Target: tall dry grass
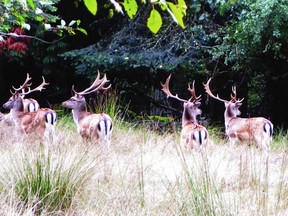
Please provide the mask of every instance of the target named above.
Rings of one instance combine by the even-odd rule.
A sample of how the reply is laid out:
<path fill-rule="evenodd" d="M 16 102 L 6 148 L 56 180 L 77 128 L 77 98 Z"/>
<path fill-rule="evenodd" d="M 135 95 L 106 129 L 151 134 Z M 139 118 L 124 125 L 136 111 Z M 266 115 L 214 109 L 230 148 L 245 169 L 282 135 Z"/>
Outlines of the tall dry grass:
<path fill-rule="evenodd" d="M 206 153 L 187 152 L 178 146 L 179 132 L 159 134 L 147 130 L 145 125 L 137 127 L 116 119 L 110 150 L 104 147 L 82 142 L 70 115 L 59 119 L 55 139 L 50 142 L 41 142 L 30 137 L 17 136 L 11 127 L 1 127 L 0 162 L 0 214 L 6 215 L 157 215 L 288 215 L 288 208 L 287 143 L 284 132 L 275 137 L 271 151 L 268 155 L 256 148 L 243 145 L 235 146 L 229 146 L 226 140 L 219 137 L 216 129 L 210 130 L 211 143 Z"/>

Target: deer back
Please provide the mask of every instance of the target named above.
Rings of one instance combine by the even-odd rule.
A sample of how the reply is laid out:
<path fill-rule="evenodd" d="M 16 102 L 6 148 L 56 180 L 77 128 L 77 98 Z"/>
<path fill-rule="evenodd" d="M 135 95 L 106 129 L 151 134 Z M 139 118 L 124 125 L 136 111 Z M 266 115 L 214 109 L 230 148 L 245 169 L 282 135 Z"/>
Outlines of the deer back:
<path fill-rule="evenodd" d="M 39 103 L 34 99 L 30 98 L 24 98 L 23 100 L 24 112 L 32 112 L 38 110 L 40 107 Z"/>
<path fill-rule="evenodd" d="M 83 139 L 102 143 L 103 142 L 109 141 L 113 128 L 113 124 L 112 120 L 109 115 L 102 113 L 96 114 L 92 113 L 88 113 L 90 114 L 85 115 L 81 121 L 79 123 L 77 127 L 79 132 Z"/>
<path fill-rule="evenodd" d="M 207 129 L 203 126 L 197 123 L 191 123 L 193 122 L 185 124 L 181 131 L 181 144 L 185 146 L 185 148 L 190 149 L 195 149 L 198 151 L 203 151 L 207 146 L 209 139 L 209 135 Z"/>

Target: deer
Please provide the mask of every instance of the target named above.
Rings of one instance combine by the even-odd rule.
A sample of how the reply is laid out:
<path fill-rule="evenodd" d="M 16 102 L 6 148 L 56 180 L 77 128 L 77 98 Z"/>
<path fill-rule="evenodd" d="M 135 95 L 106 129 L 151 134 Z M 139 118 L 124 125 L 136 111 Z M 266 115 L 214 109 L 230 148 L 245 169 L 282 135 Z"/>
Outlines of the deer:
<path fill-rule="evenodd" d="M 18 131 L 27 135 L 33 133 L 33 132 L 37 133 L 40 137 L 44 137 L 48 139 L 53 138 L 57 119 L 57 115 L 55 111 L 51 109 L 47 108 L 38 108 L 37 110 L 28 112 L 25 108 L 24 97 L 29 94 L 36 91 L 42 91 L 48 83 L 47 84 L 43 76 L 42 79 L 42 83 L 37 87 L 31 90 L 31 84 L 27 83 L 31 80 L 27 78 L 23 85 L 18 88 L 13 87 L 14 91 L 10 91 L 12 95 L 7 102 L 2 105 L 6 109 L 10 109 L 12 119 Z M 28 89 L 28 91 L 22 90 L 26 88 Z M 29 104 L 26 103 L 26 108 Z"/>
<path fill-rule="evenodd" d="M 37 110 L 40 109 L 40 106 L 36 99 L 30 98 L 24 98 L 24 96 L 30 93 L 31 93 L 31 91 L 30 86 L 33 84 L 28 82 L 31 81 L 32 78 L 30 77 L 28 73 L 26 79 L 22 85 L 17 89 L 13 88 L 18 91 L 22 90 L 22 94 L 21 95 L 23 99 L 24 108 L 24 112 L 32 112 Z M 36 89 L 32 91 L 40 91 L 44 88 L 36 88 Z M 29 93 L 25 93 L 25 89 L 29 89 L 30 91 Z M 48 85 L 48 83 L 47 83 L 44 85 Z M 45 83 L 45 80 L 43 80 L 44 82 Z M 43 76 L 42 79 L 44 79 Z"/>
<path fill-rule="evenodd" d="M 18 87 L 18 91 L 22 90 L 22 94 L 23 92 L 24 94 L 21 95 L 23 99 L 24 111 L 25 112 L 32 112 L 37 110 L 41 107 L 40 106 L 36 99 L 30 98 L 24 98 L 25 92 L 25 89 L 29 88 L 29 87 L 33 84 L 28 82 L 31 81 L 31 78 L 27 72 L 27 76 L 26 79 L 22 85 L 21 84 L 19 89 Z M 11 109 L 10 112 L 6 114 L 0 113 L 0 119 L 5 123 L 9 125 L 13 123 L 13 119 Z M 13 94 L 12 91 L 11 94 Z"/>
<path fill-rule="evenodd" d="M 194 85 L 195 81 L 193 81 L 192 88 L 188 83 L 188 90 L 192 96 L 188 100 L 182 99 L 176 94 L 175 96 L 170 92 L 169 85 L 171 77 L 171 73 L 164 84 L 160 83 L 162 87 L 162 91 L 167 95 L 167 98 L 172 98 L 184 103 L 183 105 L 182 122 L 182 126 L 180 138 L 180 142 L 182 147 L 184 146 L 186 149 L 190 150 L 194 149 L 199 152 L 203 152 L 206 148 L 208 143 L 209 137 L 207 129 L 202 125 L 198 124 L 197 120 L 197 116 L 202 114 L 202 110 L 198 108 L 201 104 L 200 99 L 201 101 L 201 95 L 197 97 L 196 94 Z"/>
<path fill-rule="evenodd" d="M 232 98 L 229 100 L 222 99 L 217 95 L 215 96 L 210 89 L 210 83 L 212 78 L 210 78 L 204 86 L 205 89 L 208 95 L 216 100 L 224 103 L 225 107 L 224 117 L 225 125 L 225 131 L 230 141 L 230 145 L 234 145 L 237 143 L 246 143 L 249 145 L 255 143 L 257 147 L 261 147 L 263 149 L 268 152 L 270 148 L 270 144 L 272 141 L 273 129 L 273 125 L 270 120 L 263 117 L 242 118 L 240 117 L 241 113 L 239 109 L 241 107 L 243 99 L 237 99 L 236 87 L 232 85 L 232 92 L 230 96 Z"/>
<path fill-rule="evenodd" d="M 72 91 L 74 94 L 71 98 L 63 102 L 62 104 L 64 107 L 72 109 L 73 119 L 77 127 L 78 132 L 84 141 L 89 142 L 107 145 L 108 149 L 110 145 L 113 128 L 113 123 L 111 118 L 108 114 L 102 113 L 92 113 L 87 111 L 86 101 L 84 96 L 93 93 L 100 91 L 105 91 L 109 89 L 111 85 L 104 87 L 109 80 L 107 80 L 106 73 L 102 79 L 100 79 L 100 74 L 98 70 L 98 74 L 95 80 L 91 86 L 80 92 L 77 92 L 74 88 L 74 84 L 72 87 Z"/>

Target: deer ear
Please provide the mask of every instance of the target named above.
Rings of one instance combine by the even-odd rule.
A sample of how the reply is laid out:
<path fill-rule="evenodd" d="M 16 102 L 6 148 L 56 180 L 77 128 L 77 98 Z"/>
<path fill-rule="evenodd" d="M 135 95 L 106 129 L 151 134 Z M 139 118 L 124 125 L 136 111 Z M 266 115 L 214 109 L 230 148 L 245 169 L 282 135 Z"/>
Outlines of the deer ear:
<path fill-rule="evenodd" d="M 80 99 L 81 97 L 82 96 L 76 93 L 73 94 L 75 95 L 71 97 L 75 97 L 76 99 Z"/>
<path fill-rule="evenodd" d="M 242 103 L 240 102 L 236 102 L 235 105 L 236 108 L 238 108 L 242 106 Z"/>
<path fill-rule="evenodd" d="M 197 109 L 201 104 L 201 102 L 198 101 L 194 103 L 194 105 Z"/>

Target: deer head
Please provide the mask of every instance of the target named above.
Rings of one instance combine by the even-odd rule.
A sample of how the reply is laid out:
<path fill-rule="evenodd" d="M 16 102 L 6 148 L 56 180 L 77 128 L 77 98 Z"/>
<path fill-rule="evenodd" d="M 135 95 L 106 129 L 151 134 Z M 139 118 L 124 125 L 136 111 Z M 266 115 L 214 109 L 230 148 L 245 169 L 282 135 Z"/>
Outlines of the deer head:
<path fill-rule="evenodd" d="M 215 96 L 211 91 L 209 86 L 212 78 L 210 78 L 204 86 L 205 89 L 208 95 L 213 98 L 219 101 L 224 102 L 225 108 L 226 108 L 225 113 L 225 117 L 230 118 L 236 117 L 240 115 L 241 113 L 239 110 L 242 104 L 243 98 L 241 100 L 237 99 L 237 95 L 236 88 L 234 85 L 232 88 L 231 98 L 230 101 L 222 99 L 217 95 Z"/>
<path fill-rule="evenodd" d="M 98 70 L 98 74 L 95 80 L 92 85 L 88 88 L 80 92 L 78 92 L 74 89 L 74 85 L 72 86 L 72 90 L 74 94 L 69 100 L 63 102 L 62 105 L 65 107 L 81 111 L 86 111 L 86 101 L 84 96 L 88 94 L 102 90 L 106 90 L 110 88 L 111 87 L 111 83 L 109 86 L 105 87 L 104 87 L 107 82 L 109 82 L 109 80 L 107 80 L 106 73 L 102 79 L 100 79 L 100 74 Z"/>
<path fill-rule="evenodd" d="M 171 77 L 171 73 L 168 78 L 166 80 L 165 84 L 162 84 L 161 82 L 162 90 L 166 93 L 167 97 L 173 98 L 184 103 L 183 106 L 182 125 L 184 125 L 187 121 L 191 121 L 196 122 L 196 117 L 201 114 L 202 114 L 202 112 L 199 108 L 200 105 L 201 95 L 197 97 L 195 92 L 194 83 L 195 83 L 193 80 L 192 87 L 189 84 L 188 86 L 188 90 L 191 94 L 191 97 L 187 100 L 179 98 L 178 94 L 174 95 L 170 92 L 169 85 Z"/>
<path fill-rule="evenodd" d="M 28 73 L 27 76 L 27 77 L 24 83 L 18 88 L 15 88 L 13 85 L 12 87 L 14 90 L 14 92 L 10 90 L 10 91 L 12 95 L 9 99 L 3 106 L 4 108 L 9 109 L 15 109 L 19 111 L 23 111 L 24 109 L 23 98 L 27 95 L 33 92 L 37 91 L 41 91 L 46 88 L 44 87 L 50 83 L 46 83 L 44 77 L 42 77 L 42 83 L 38 86 L 36 88 L 32 89 L 31 88 L 32 83 L 29 83 L 30 79 L 31 81 L 31 76 L 30 78 Z M 28 89 L 26 92 L 25 89 Z"/>

